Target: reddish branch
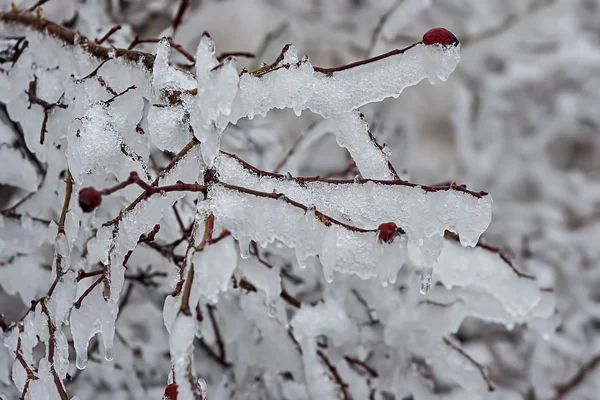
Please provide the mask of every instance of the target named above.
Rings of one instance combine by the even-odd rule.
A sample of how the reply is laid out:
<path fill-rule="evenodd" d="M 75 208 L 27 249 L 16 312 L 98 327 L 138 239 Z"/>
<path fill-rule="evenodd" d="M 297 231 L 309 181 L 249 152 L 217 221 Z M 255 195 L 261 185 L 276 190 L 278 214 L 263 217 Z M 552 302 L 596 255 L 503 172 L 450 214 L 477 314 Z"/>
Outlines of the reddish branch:
<path fill-rule="evenodd" d="M 25 92 L 28 96 L 28 98 L 30 105 L 29 107 L 34 104 L 38 105 L 43 108 L 44 115 L 41 128 L 40 139 L 40 144 L 43 144 L 45 140 L 45 135 L 47 132 L 46 128 L 50 112 L 56 108 L 66 109 L 69 106 L 61 103 L 62 97 L 59 100 L 59 102 L 51 103 L 41 99 L 37 95 L 37 77 L 34 76 L 34 80 L 29 83 L 29 88 Z"/>
<path fill-rule="evenodd" d="M 48 342 L 48 354 L 47 358 L 50 365 L 50 370 L 52 374 L 55 385 L 60 396 L 61 400 L 70 400 L 63 386 L 62 381 L 59 376 L 55 368 L 54 361 L 55 358 L 56 344 L 55 334 L 57 329 L 51 317 L 48 309 L 45 303 L 45 300 L 40 301 L 42 313 L 46 315 L 48 323 L 48 329 L 49 333 Z"/>
<path fill-rule="evenodd" d="M 476 367 L 481 375 L 487 386 L 488 391 L 494 391 L 495 389 L 485 370 L 485 368 L 462 349 L 456 345 L 452 343 L 449 339 L 444 337 L 443 340 L 445 344 L 465 358 L 472 364 Z"/>
<path fill-rule="evenodd" d="M 518 277 L 531 280 L 535 280 L 535 277 L 524 273 L 519 271 L 512 263 L 508 258 L 499 248 L 485 244 L 481 240 L 475 245 L 490 252 L 498 254 L 501 259 L 505 262 Z M 458 234 L 446 230 L 445 237 L 449 238 L 458 242 L 461 242 Z"/>
<path fill-rule="evenodd" d="M 317 350 L 318 355 L 327 367 L 329 370 L 339 388 L 343 399 L 346 400 L 350 400 L 349 392 L 347 391 L 348 385 L 343 379 L 336 368 L 327 357 L 321 350 Z"/>
<path fill-rule="evenodd" d="M 111 36 L 122 28 L 121 25 L 117 25 L 113 27 L 106 33 L 106 34 L 99 39 L 94 39 L 94 42 L 99 45 L 106 41 Z"/>
<path fill-rule="evenodd" d="M 453 190 L 469 194 L 477 198 L 481 198 L 489 194 L 484 191 L 475 192 L 467 189 L 466 185 L 458 185 L 453 182 L 443 186 L 434 186 L 422 185 L 402 180 L 380 180 L 360 178 L 361 179 L 348 179 L 344 180 L 325 178 L 319 176 L 311 177 L 291 177 L 284 175 L 261 170 L 246 162 L 236 155 L 221 150 L 221 153 L 236 160 L 241 166 L 260 177 L 268 177 L 283 180 L 290 180 L 294 181 L 300 185 L 304 185 L 305 183 L 316 182 L 327 183 L 336 185 L 365 184 L 369 182 L 389 186 L 398 186 L 417 187 L 427 192 L 435 192 Z"/>
<path fill-rule="evenodd" d="M 195 146 L 199 145 L 199 142 L 194 138 L 181 150 L 161 172 L 156 179 L 152 182 L 151 186 L 153 187 L 157 186 L 160 179 L 170 172 Z M 145 192 L 139 196 L 122 211 L 119 216 L 103 224 L 103 226 L 108 226 L 116 224 L 128 212 L 135 208 L 136 205 L 149 197 Z"/>
<path fill-rule="evenodd" d="M 173 48 L 185 57 L 185 58 L 195 64 L 195 57 L 180 45 L 176 43 L 169 39 L 169 45 Z M 134 49 L 137 45 L 145 43 L 157 43 L 162 40 L 158 38 L 140 38 L 136 36 L 131 44 L 129 45 L 128 50 Z"/>
<path fill-rule="evenodd" d="M 173 31 L 173 35 L 174 37 L 179 27 L 183 21 L 184 14 L 191 4 L 191 0 L 180 0 L 180 4 L 172 24 Z"/>
<path fill-rule="evenodd" d="M 359 359 L 348 356 L 344 356 L 344 359 L 351 365 L 355 367 L 359 367 L 363 370 L 367 372 L 372 378 L 378 378 L 379 376 L 378 372 L 373 367 L 369 366 L 366 362 L 359 360 Z"/>
<path fill-rule="evenodd" d="M 236 52 L 224 52 L 220 54 L 216 57 L 218 62 L 220 63 L 229 57 L 237 57 L 254 58 L 255 56 L 254 54 L 250 52 L 238 51 Z"/>
<path fill-rule="evenodd" d="M 117 58 L 123 58 L 136 63 L 142 63 L 148 70 L 152 70 L 154 58 L 152 54 L 117 48 L 113 50 L 94 43 L 94 41 L 67 28 L 41 18 L 29 12 L 14 10 L 0 14 L 0 22 L 16 23 L 27 26 L 42 33 L 45 33 L 59 40 L 68 45 L 79 45 L 85 51 L 91 55 L 99 59 L 104 60 L 112 58 L 109 52 L 114 51 Z"/>

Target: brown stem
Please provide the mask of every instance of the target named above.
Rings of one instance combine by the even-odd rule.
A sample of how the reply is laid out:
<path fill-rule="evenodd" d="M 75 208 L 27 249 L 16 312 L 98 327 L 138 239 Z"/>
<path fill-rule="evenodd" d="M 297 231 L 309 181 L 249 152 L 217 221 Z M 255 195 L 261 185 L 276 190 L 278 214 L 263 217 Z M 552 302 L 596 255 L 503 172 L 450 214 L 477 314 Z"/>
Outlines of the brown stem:
<path fill-rule="evenodd" d="M 467 353 L 462 349 L 456 345 L 452 343 L 449 339 L 444 337 L 443 340 L 445 344 L 465 358 L 478 369 L 481 375 L 487 386 L 489 392 L 496 390 L 492 383 L 487 374 L 484 367 L 474 359 Z"/>
<path fill-rule="evenodd" d="M 508 258 L 499 248 L 489 245 L 485 244 L 480 240 L 476 245 L 476 246 L 491 252 L 499 255 L 499 256 L 510 268 L 518 277 L 531 280 L 535 280 L 534 276 L 520 272 L 512 263 Z M 445 232 L 445 237 L 449 238 L 460 243 L 460 239 L 458 234 L 448 231 Z"/>
<path fill-rule="evenodd" d="M 70 202 L 72 195 L 73 183 L 73 179 L 69 168 L 67 171 L 65 196 L 61 213 L 58 223 L 58 230 L 60 233 L 64 233 L 64 226 L 67 212 L 69 208 Z"/>
<path fill-rule="evenodd" d="M 121 25 L 117 25 L 113 27 L 106 33 L 106 34 L 99 39 L 94 39 L 94 42 L 99 45 L 106 41 L 111 36 L 122 28 Z"/>
<path fill-rule="evenodd" d="M 38 0 L 37 2 L 28 9 L 27 10 L 28 12 L 32 12 L 36 11 L 36 9 L 49 1 L 50 0 Z"/>
<path fill-rule="evenodd" d="M 207 305 L 208 312 L 215 335 L 215 339 L 217 346 L 219 350 L 219 358 L 226 363 L 226 352 L 224 343 L 222 339 L 221 333 L 214 314 L 215 307 L 211 305 Z"/>
<path fill-rule="evenodd" d="M 344 400 L 350 400 L 349 394 L 347 390 L 348 384 L 344 381 L 336 367 L 331 362 L 328 358 L 321 350 L 317 350 L 318 355 L 327 367 L 332 375 L 336 383 L 340 389 L 340 391 Z"/>
<path fill-rule="evenodd" d="M 216 57 L 218 62 L 220 63 L 224 60 L 229 57 L 240 57 L 251 58 L 255 58 L 255 55 L 250 52 L 238 51 L 236 52 L 224 52 L 220 54 Z"/>
<path fill-rule="evenodd" d="M 359 359 L 348 356 L 344 356 L 344 359 L 350 364 L 354 366 L 358 366 L 360 367 L 365 371 L 372 377 L 374 378 L 378 378 L 379 376 L 378 372 L 373 367 L 369 366 L 366 362 L 359 360 Z"/>
<path fill-rule="evenodd" d="M 161 172 L 156 179 L 152 182 L 151 186 L 156 186 L 162 177 L 163 177 L 173 169 L 183 158 L 188 153 L 196 146 L 200 143 L 194 138 L 181 150 Z M 131 203 L 121 212 L 119 216 L 103 224 L 103 226 L 108 226 L 116 224 L 128 212 L 134 209 L 137 204 L 143 200 L 148 199 L 146 193 L 143 193 Z"/>
<path fill-rule="evenodd" d="M 455 190 L 469 194 L 477 198 L 481 198 L 489 194 L 483 191 L 476 192 L 467 189 L 465 185 L 458 185 L 453 182 L 444 186 L 434 186 L 422 185 L 402 180 L 385 180 L 367 179 L 363 178 L 359 179 L 348 179 L 344 180 L 325 178 L 319 176 L 313 177 L 291 177 L 258 169 L 235 155 L 221 150 L 221 153 L 236 160 L 241 166 L 259 176 L 260 177 L 268 177 L 276 179 L 285 179 L 294 181 L 301 185 L 311 182 L 318 182 L 341 185 L 375 183 L 379 185 L 417 187 L 427 192 L 433 192 Z"/>
<path fill-rule="evenodd" d="M 59 102 L 50 103 L 37 97 L 37 77 L 34 76 L 34 80 L 29 83 L 29 88 L 25 92 L 28 96 L 28 98 L 30 105 L 34 104 L 38 105 L 43 108 L 44 115 L 41 128 L 40 137 L 40 144 L 43 144 L 45 140 L 45 135 L 47 131 L 46 127 L 49 116 L 51 111 L 55 108 L 60 108 L 64 109 L 68 108 L 68 105 L 59 103 L 62 99 L 63 98 L 59 99 Z"/>
<path fill-rule="evenodd" d="M 187 59 L 193 63 L 195 63 L 195 57 L 180 45 L 176 43 L 169 39 L 169 45 L 181 54 Z M 133 42 L 129 45 L 128 50 L 134 49 L 137 45 L 145 43 L 157 43 L 162 40 L 158 38 L 140 38 L 136 36 Z"/>
<path fill-rule="evenodd" d="M 555 399 L 557 400 L 561 399 L 565 397 L 573 390 L 584 381 L 587 376 L 593 372 L 600 363 L 600 354 L 590 359 L 590 360 L 581 366 L 581 367 L 570 379 L 563 383 L 556 386 L 556 395 Z"/>
<path fill-rule="evenodd" d="M 80 308 L 84 299 L 91 293 L 93 289 L 103 281 L 105 277 L 105 276 L 104 272 L 100 277 L 93 282 L 78 299 L 74 304 L 74 308 L 78 309 Z"/>
<path fill-rule="evenodd" d="M 173 35 L 174 37 L 179 27 L 183 21 L 184 14 L 191 4 L 191 0 L 181 0 L 175 17 L 172 24 L 173 31 Z"/>
<path fill-rule="evenodd" d="M 285 201 L 287 203 L 306 212 L 310 209 L 308 206 L 288 198 L 284 195 L 279 193 L 273 192 L 270 193 L 258 191 L 239 186 L 221 182 L 220 185 L 228 189 L 251 195 L 258 197 L 266 198 Z M 354 232 L 365 233 L 378 231 L 375 229 L 364 229 L 340 221 L 332 217 L 326 215 L 314 208 L 315 217 L 326 226 L 330 226 L 333 224 L 340 226 Z"/>
<path fill-rule="evenodd" d="M 121 92 L 113 95 L 113 97 L 103 102 L 107 105 L 109 104 L 119 97 L 125 94 L 131 90 L 133 90 L 137 88 L 136 85 L 132 85 Z"/>

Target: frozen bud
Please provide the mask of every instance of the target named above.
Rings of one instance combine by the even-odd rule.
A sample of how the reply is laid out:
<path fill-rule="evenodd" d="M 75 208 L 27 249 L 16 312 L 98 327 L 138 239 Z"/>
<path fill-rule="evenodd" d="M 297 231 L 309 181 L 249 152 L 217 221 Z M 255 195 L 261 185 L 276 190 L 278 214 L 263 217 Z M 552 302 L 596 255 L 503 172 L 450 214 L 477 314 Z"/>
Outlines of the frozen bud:
<path fill-rule="evenodd" d="M 101 203 L 102 197 L 101 193 L 92 187 L 87 187 L 80 190 L 79 195 L 79 204 L 82 210 L 87 213 L 91 212 L 97 208 Z"/>
<path fill-rule="evenodd" d="M 455 46 L 459 44 L 459 40 L 457 38 L 453 33 L 448 30 L 444 28 L 439 27 L 430 30 L 423 35 L 422 42 L 426 45 L 435 45 L 437 44 L 445 46 Z"/>
<path fill-rule="evenodd" d="M 163 396 L 163 400 L 177 400 L 178 389 L 178 385 L 175 383 L 170 383 L 166 388 Z"/>
<path fill-rule="evenodd" d="M 404 232 L 403 230 L 398 228 L 394 222 L 390 222 L 386 223 L 382 223 L 377 229 L 378 235 L 378 239 L 381 244 L 385 243 L 389 244 L 393 242 L 394 238 L 399 234 Z"/>

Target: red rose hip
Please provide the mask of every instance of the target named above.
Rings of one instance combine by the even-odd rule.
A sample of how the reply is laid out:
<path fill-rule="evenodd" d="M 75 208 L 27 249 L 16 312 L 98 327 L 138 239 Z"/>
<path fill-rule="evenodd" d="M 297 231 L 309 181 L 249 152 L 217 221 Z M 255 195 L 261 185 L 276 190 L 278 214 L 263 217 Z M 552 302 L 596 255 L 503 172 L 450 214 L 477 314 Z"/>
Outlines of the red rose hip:
<path fill-rule="evenodd" d="M 97 208 L 101 203 L 102 197 L 101 193 L 92 187 L 87 187 L 80 190 L 79 195 L 79 204 L 83 211 L 83 212 L 87 213 L 91 212 Z"/>
<path fill-rule="evenodd" d="M 438 27 L 439 28 L 434 28 L 428 31 L 423 35 L 422 42 L 426 45 L 433 45 L 437 44 L 445 46 L 455 46 L 459 44 L 459 40 L 457 38 L 453 33 L 448 30 L 444 28 Z"/>

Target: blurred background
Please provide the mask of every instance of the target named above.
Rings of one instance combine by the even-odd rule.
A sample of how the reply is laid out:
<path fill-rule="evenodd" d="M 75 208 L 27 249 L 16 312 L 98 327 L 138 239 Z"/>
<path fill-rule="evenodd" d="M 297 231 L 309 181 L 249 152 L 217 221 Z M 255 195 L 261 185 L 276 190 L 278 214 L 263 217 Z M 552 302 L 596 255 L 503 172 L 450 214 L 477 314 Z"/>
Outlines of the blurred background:
<path fill-rule="evenodd" d="M 600 1 L 594 0 L 229 0 L 193 0 L 173 39 L 193 54 L 203 30 L 210 32 L 218 52 L 251 51 L 256 58 L 238 58 L 239 68 L 256 68 L 273 61 L 286 43 L 293 43 L 300 55 L 307 54 L 314 66 L 331 67 L 363 59 L 415 43 L 430 28 L 441 26 L 451 30 L 461 40 L 461 62 L 447 82 L 433 85 L 425 81 L 404 91 L 400 97 L 362 108 L 377 140 L 390 148 L 392 164 L 413 182 L 431 184 L 453 181 L 467 184 L 470 189 L 490 191 L 494 200 L 493 223 L 484 235 L 486 242 L 503 249 L 520 269 L 533 274 L 557 295 L 558 333 L 541 342 L 528 334 L 527 325 L 510 329 L 473 320 L 465 323 L 458 335 L 476 359 L 489 366 L 491 379 L 500 386 L 510 387 L 527 399 L 548 398 L 599 399 L 600 383 L 600 293 Z M 223 138 L 223 148 L 264 169 L 304 175 L 356 176 L 357 172 L 345 150 L 340 148 L 320 116 L 303 113 L 300 119 L 287 109 L 228 128 Z M 135 37 L 152 38 L 173 35 L 172 24 L 181 2 L 173 0 L 52 0 L 43 7 L 45 17 L 92 37 L 100 37 L 116 24 L 123 26 L 108 42 L 118 47 L 128 47 Z M 575 376 L 581 377 L 571 388 L 560 385 Z M 153 53 L 152 43 L 137 47 Z M 0 0 L 0 9 L 9 7 L 9 1 Z M 17 6 L 30 5 L 34 1 L 17 1 Z M 187 60 L 174 52 L 174 62 Z M 0 302 L 10 301 L 1 293 Z"/>

